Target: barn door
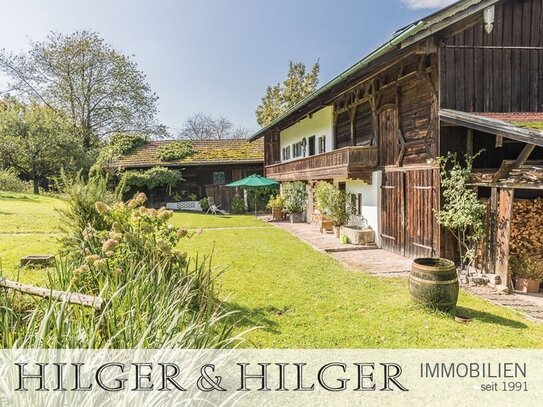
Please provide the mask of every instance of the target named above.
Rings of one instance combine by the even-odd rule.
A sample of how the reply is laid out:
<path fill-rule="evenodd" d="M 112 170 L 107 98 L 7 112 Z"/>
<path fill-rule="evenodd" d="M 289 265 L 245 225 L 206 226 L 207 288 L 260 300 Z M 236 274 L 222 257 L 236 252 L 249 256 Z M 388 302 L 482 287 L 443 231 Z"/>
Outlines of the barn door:
<path fill-rule="evenodd" d="M 381 242 L 382 248 L 410 257 L 430 257 L 435 256 L 439 241 L 438 228 L 435 218 L 435 211 L 438 207 L 438 194 L 439 176 L 437 170 L 433 169 L 398 171 L 383 171 L 381 191 Z"/>
<path fill-rule="evenodd" d="M 393 172 L 383 172 L 382 178 L 381 195 L 381 244 L 382 248 L 404 255 L 404 185 L 403 172 L 397 171 Z"/>
<path fill-rule="evenodd" d="M 391 104 L 382 107 L 378 112 L 378 133 L 379 155 L 380 166 L 396 165 L 397 163 L 399 153 L 398 130 L 398 116 L 396 106 Z"/>
<path fill-rule="evenodd" d="M 426 170 L 406 171 L 405 176 L 405 255 L 409 257 L 431 257 L 435 255 L 437 235 L 435 216 L 435 209 L 437 209 L 437 195 L 436 180 L 438 175 L 436 170 L 428 169 Z"/>

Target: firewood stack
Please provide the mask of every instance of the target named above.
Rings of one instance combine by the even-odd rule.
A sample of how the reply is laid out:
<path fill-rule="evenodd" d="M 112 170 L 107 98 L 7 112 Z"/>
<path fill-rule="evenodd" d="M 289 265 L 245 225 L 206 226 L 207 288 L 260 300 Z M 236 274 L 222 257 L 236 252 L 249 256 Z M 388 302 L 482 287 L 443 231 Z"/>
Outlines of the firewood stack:
<path fill-rule="evenodd" d="M 510 253 L 522 256 L 529 256 L 533 258 L 543 259 L 543 198 L 537 198 L 534 200 L 516 199 L 513 205 L 513 209 L 511 225 L 510 242 Z"/>
<path fill-rule="evenodd" d="M 536 168 L 530 168 L 532 169 L 525 168 L 520 169 L 515 169 L 511 171 L 505 179 L 500 179 L 500 182 L 509 183 L 525 184 L 540 183 L 543 181 L 543 170 Z"/>

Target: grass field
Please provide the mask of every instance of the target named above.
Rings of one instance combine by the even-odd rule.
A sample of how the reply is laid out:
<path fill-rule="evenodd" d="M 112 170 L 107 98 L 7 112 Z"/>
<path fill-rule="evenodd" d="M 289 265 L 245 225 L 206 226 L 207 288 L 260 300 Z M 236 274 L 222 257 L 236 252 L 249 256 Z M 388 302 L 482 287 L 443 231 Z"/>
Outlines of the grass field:
<path fill-rule="evenodd" d="M 231 310 L 241 310 L 245 316 L 238 329 L 243 330 L 256 325 L 262 328 L 248 334 L 247 338 L 258 348 L 476 348 L 543 347 L 543 325 L 530 322 L 514 311 L 493 305 L 466 293 L 461 293 L 459 301 L 461 312 L 474 317 L 474 321 L 464 325 L 456 323 L 448 315 L 428 311 L 413 304 L 408 295 L 405 278 L 379 278 L 346 269 L 340 263 L 324 254 L 318 252 L 289 234 L 248 216 L 221 217 L 217 216 L 175 213 L 173 224 L 190 228 L 205 228 L 201 234 L 182 241 L 182 245 L 190 254 L 203 256 L 213 254 L 213 266 L 222 272 L 219 282 L 221 296 Z M 39 198 L 0 194 L 0 250 L 5 275 L 15 275 L 18 258 L 24 254 L 56 250 L 58 246 L 55 240 L 59 220 L 54 208 L 63 205 L 61 201 L 44 197 Z M 39 282 L 45 272 L 24 270 L 20 273 L 23 280 Z"/>

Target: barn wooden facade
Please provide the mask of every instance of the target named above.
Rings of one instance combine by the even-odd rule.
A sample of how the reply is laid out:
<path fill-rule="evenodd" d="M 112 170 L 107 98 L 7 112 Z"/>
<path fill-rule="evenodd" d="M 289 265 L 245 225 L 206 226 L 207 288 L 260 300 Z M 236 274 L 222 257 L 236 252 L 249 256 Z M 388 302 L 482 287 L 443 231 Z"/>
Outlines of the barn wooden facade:
<path fill-rule="evenodd" d="M 543 121 L 543 45 L 543 0 L 466 0 L 458 2 L 396 32 L 388 42 L 315 92 L 255 135 L 253 139 L 264 137 L 266 174 L 281 181 L 299 179 L 311 182 L 320 179 L 357 180 L 376 193 L 377 223 L 380 245 L 384 248 L 410 257 L 423 256 L 454 257 L 456 246 L 436 222 L 434 214 L 440 207 L 440 176 L 436 158 L 450 151 L 470 154 L 485 149 L 475 164 L 477 171 L 495 174 L 494 189 L 501 187 L 496 183 L 511 171 L 531 161 L 543 159 L 543 137 L 540 131 L 528 128 L 534 122 Z M 290 158 L 283 139 L 293 140 L 296 127 L 307 143 L 312 136 L 310 121 L 324 109 L 331 109 L 329 150 L 311 154 L 311 149 L 301 157 Z M 489 184 L 480 188 L 481 198 L 499 195 Z M 325 137 L 326 126 L 317 127 L 316 137 Z M 502 204 L 507 207 L 507 194 L 503 194 Z M 500 206 L 499 200 L 495 198 L 494 210 Z"/>

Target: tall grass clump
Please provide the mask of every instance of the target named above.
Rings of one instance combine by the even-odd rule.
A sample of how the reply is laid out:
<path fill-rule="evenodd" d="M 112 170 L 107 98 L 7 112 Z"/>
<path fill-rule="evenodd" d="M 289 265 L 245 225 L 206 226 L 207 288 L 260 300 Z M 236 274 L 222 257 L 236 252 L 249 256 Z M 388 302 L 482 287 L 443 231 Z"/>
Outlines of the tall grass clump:
<path fill-rule="evenodd" d="M 186 230 L 173 227 L 169 222 L 172 212 L 163 208 L 159 210 L 144 207 L 146 196 L 139 194 L 127 202 L 96 200 L 90 207 L 88 202 L 103 194 L 103 185 L 96 179 L 94 185 L 81 185 L 82 180 L 77 179 L 67 184 L 66 195 L 69 209 L 64 212 L 70 235 L 66 243 L 66 251 L 58 260 L 54 271 L 49 274 L 49 286 L 62 290 L 102 297 L 103 305 L 100 311 L 59 301 L 30 299 L 15 292 L 0 292 L 0 300 L 4 305 L 0 310 L 1 343 L 3 347 L 62 348 L 219 348 L 233 346 L 241 339 L 232 335 L 234 315 L 225 311 L 217 297 L 214 284 L 216 274 L 212 271 L 209 259 L 190 258 L 182 249 L 183 240 L 190 237 Z"/>

